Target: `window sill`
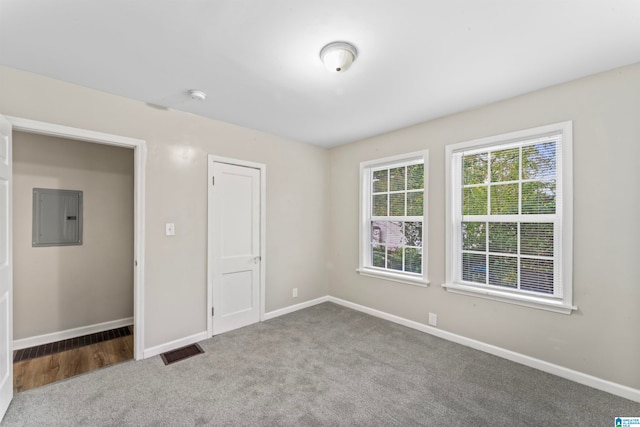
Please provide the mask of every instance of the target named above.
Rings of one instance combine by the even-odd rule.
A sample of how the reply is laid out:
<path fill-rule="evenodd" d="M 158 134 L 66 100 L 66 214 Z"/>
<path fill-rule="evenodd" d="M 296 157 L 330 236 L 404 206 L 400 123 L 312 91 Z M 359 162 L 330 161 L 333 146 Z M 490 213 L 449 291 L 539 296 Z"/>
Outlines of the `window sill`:
<path fill-rule="evenodd" d="M 455 283 L 451 284 L 443 284 L 442 286 L 448 291 L 454 293 L 508 303 L 538 309 L 550 311 L 563 314 L 570 315 L 573 311 L 579 309 L 575 306 L 569 305 L 560 300 L 556 301 L 549 300 L 533 296 L 519 295 L 492 289 L 483 289 L 471 286 Z"/>
<path fill-rule="evenodd" d="M 381 279 L 391 281 L 417 286 L 423 287 L 427 287 L 430 283 L 429 281 L 421 278 L 408 276 L 406 275 L 393 273 L 384 271 L 380 271 L 366 268 L 358 268 L 356 271 L 363 276 L 372 277 Z"/>

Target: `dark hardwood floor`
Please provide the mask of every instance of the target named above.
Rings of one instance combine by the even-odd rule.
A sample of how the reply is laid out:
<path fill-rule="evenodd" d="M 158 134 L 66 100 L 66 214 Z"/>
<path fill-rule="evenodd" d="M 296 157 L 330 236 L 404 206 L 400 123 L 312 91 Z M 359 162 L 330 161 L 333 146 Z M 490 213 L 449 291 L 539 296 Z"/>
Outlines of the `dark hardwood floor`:
<path fill-rule="evenodd" d="M 35 358 L 14 363 L 14 392 L 20 392 L 94 370 L 103 367 L 129 360 L 133 358 L 133 334 L 123 337 L 117 338 L 49 355 Z"/>

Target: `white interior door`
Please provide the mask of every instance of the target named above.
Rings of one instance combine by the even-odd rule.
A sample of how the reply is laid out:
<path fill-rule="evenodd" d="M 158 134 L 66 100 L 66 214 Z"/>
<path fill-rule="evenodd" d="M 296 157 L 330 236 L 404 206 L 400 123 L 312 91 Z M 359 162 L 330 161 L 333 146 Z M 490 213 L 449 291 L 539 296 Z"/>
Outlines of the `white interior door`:
<path fill-rule="evenodd" d="M 211 232 L 210 239 L 212 254 L 212 328 L 213 335 L 222 333 L 258 322 L 260 318 L 260 276 L 261 272 L 260 217 L 261 199 L 260 170 L 253 168 L 213 161 L 213 177 L 210 209 Z"/>
<path fill-rule="evenodd" d="M 11 179 L 12 173 L 11 166 L 12 151 L 11 138 L 12 132 L 11 125 L 4 117 L 0 116 L 0 420 L 2 419 L 13 397 L 12 337 L 13 333 L 12 298 L 12 242 L 11 214 L 12 210 L 11 203 Z"/>

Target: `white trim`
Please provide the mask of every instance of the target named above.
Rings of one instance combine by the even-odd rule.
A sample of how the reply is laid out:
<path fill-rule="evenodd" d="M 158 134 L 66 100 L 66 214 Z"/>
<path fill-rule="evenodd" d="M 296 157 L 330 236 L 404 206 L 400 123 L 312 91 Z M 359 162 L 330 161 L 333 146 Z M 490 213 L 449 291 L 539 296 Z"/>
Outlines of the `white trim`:
<path fill-rule="evenodd" d="M 144 350 L 144 359 L 148 358 L 176 349 L 199 342 L 207 339 L 209 334 L 205 331 L 195 334 L 179 339 L 168 342 L 167 343 L 152 347 Z"/>
<path fill-rule="evenodd" d="M 482 288 L 475 286 L 468 286 L 457 283 L 441 285 L 448 291 L 453 293 L 476 297 L 513 304 L 533 308 L 550 311 L 562 314 L 570 314 L 579 308 L 573 305 L 566 305 L 560 300 L 553 300 L 542 298 L 538 298 L 532 295 L 525 295 L 486 288 Z"/>
<path fill-rule="evenodd" d="M 385 157 L 383 158 L 364 161 L 360 163 L 361 167 L 366 168 L 375 168 L 379 167 L 381 168 L 392 167 L 397 164 L 404 164 L 413 161 L 413 160 L 426 159 L 425 155 L 428 155 L 428 150 L 420 150 L 418 151 Z"/>
<path fill-rule="evenodd" d="M 420 278 L 414 278 L 408 274 L 398 274 L 388 271 L 380 271 L 364 267 L 356 270 L 360 275 L 370 277 L 406 284 L 423 287 L 427 287 L 430 283 L 430 281 Z"/>
<path fill-rule="evenodd" d="M 142 140 L 83 129 L 65 126 L 56 124 L 9 116 L 5 116 L 12 124 L 14 130 L 63 138 L 90 142 L 131 148 L 137 146 L 145 141 Z"/>
<path fill-rule="evenodd" d="M 112 329 L 128 326 L 134 324 L 133 317 L 130 317 L 121 319 L 85 326 L 65 330 L 16 340 L 13 341 L 13 349 L 16 350 L 27 348 L 59 341 L 105 331 Z"/>
<path fill-rule="evenodd" d="M 207 194 L 208 199 L 207 228 L 207 309 L 206 313 L 207 319 L 207 333 L 209 337 L 213 336 L 212 302 L 213 288 L 213 272 L 211 268 L 213 261 L 212 225 L 209 219 L 210 214 L 213 208 L 212 186 L 213 172 L 213 163 L 216 162 L 258 169 L 260 172 L 260 190 L 261 194 L 260 207 L 260 255 L 261 259 L 260 264 L 260 321 L 265 321 L 266 279 L 266 267 L 267 263 L 266 240 L 266 164 L 214 155 L 208 154 L 207 159 L 208 163 Z"/>
<path fill-rule="evenodd" d="M 14 376 L 12 364 L 13 342 L 13 276 L 13 154 L 12 141 L 13 133 L 12 124 L 8 118 L 0 115 L 0 138 L 6 138 L 6 151 L 3 153 L 0 147 L 0 179 L 7 182 L 7 187 L 6 199 L 2 202 L 6 205 L 1 208 L 6 216 L 0 227 L 6 227 L 6 240 L 0 243 L 6 248 L 6 258 L 0 268 L 0 276 L 1 286 L 5 292 L 0 292 L 0 307 L 4 305 L 4 316 L 0 316 L 2 325 L 0 327 L 2 337 L 0 338 L 3 349 L 0 358 L 2 358 L 0 370 L 6 372 L 0 380 L 0 420 L 1 422 L 14 396 L 13 385 Z"/>
<path fill-rule="evenodd" d="M 557 123 L 516 131 L 495 135 L 485 137 L 449 145 L 446 148 L 455 151 L 459 151 L 471 147 L 480 149 L 490 147 L 497 144 L 508 144 L 512 142 L 517 142 L 521 140 L 527 140 L 557 133 L 561 130 L 564 138 L 566 134 L 571 139 L 572 120 Z"/>
<path fill-rule="evenodd" d="M 140 360 L 144 358 L 144 341 L 145 255 L 145 183 L 147 150 L 145 141 L 127 137 L 71 127 L 50 123 L 15 117 L 6 116 L 15 131 L 21 131 L 89 142 L 122 147 L 134 149 L 134 296 L 134 360 Z"/>
<path fill-rule="evenodd" d="M 401 317 L 354 303 L 338 298 L 329 296 L 327 301 L 352 309 L 405 326 L 453 342 L 472 348 L 533 368 L 603 391 L 640 403 L 640 390 L 629 387 L 538 359 L 519 353 L 449 332 Z"/>
<path fill-rule="evenodd" d="M 300 310 L 307 308 L 329 301 L 330 297 L 328 296 L 324 296 L 311 300 L 272 311 L 264 314 L 264 320 L 269 320 L 278 317 Z"/>

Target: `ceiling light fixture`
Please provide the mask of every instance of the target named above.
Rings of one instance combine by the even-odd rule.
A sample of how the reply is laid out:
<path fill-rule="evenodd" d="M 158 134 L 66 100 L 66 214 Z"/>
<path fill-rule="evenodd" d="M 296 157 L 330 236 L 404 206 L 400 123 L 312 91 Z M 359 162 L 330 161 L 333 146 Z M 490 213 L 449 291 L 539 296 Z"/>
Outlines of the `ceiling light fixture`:
<path fill-rule="evenodd" d="M 357 56 L 357 49 L 352 44 L 345 42 L 332 42 L 323 47 L 320 52 L 320 58 L 329 72 L 343 72 L 349 69 L 349 68 L 355 60 Z"/>
<path fill-rule="evenodd" d="M 207 95 L 205 92 L 198 90 L 189 90 L 188 93 L 193 100 L 202 101 L 204 101 L 206 99 Z"/>

